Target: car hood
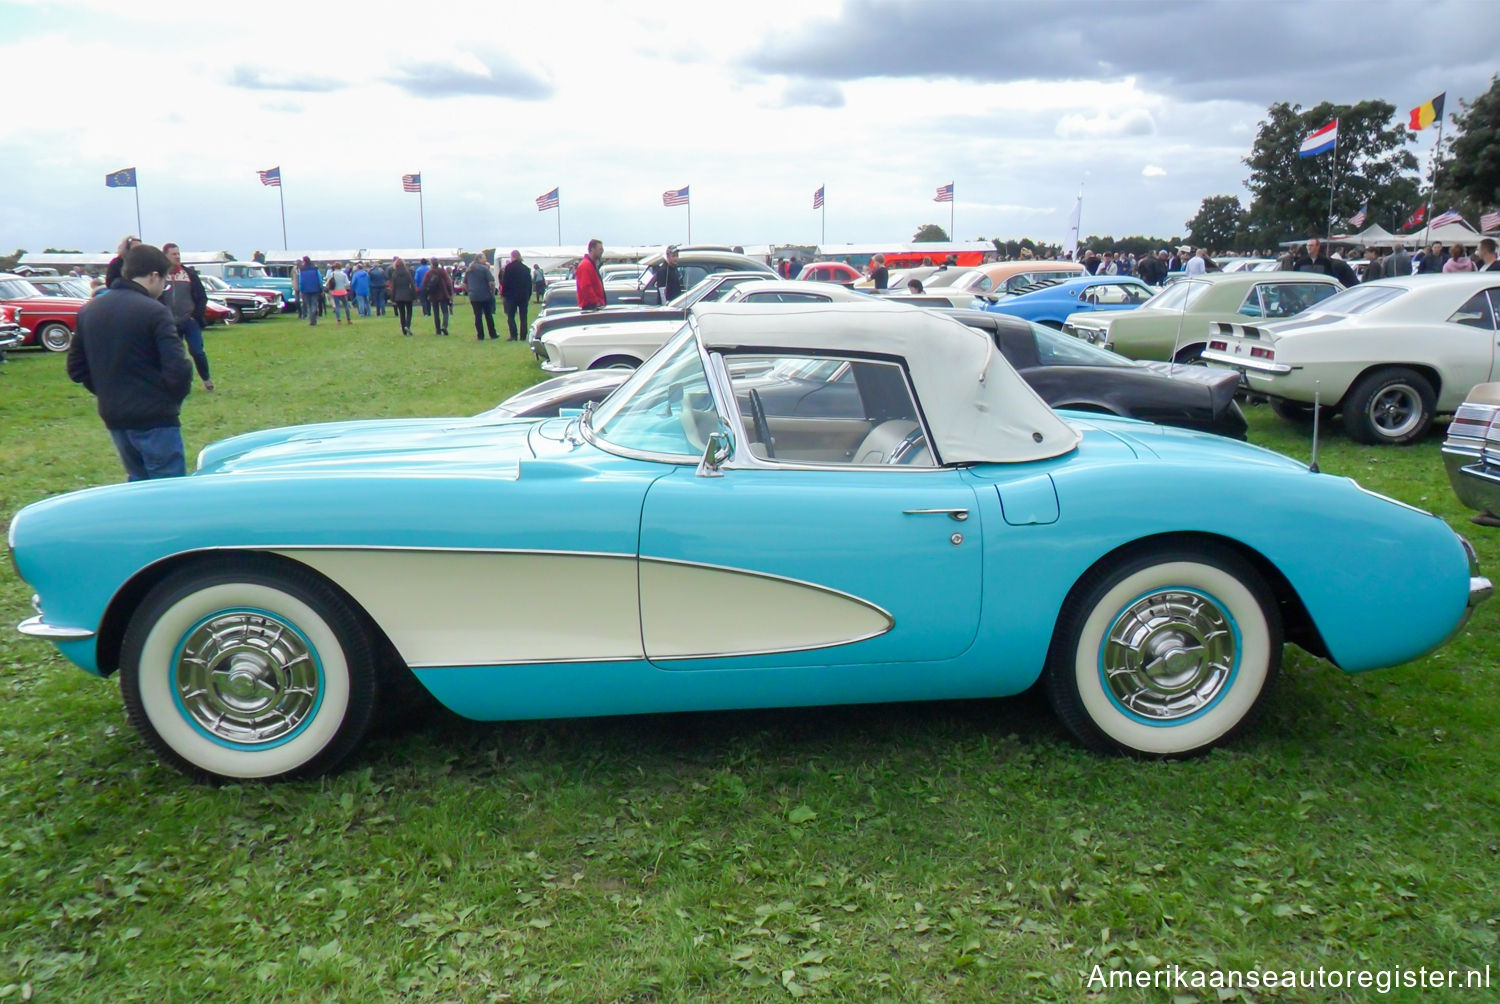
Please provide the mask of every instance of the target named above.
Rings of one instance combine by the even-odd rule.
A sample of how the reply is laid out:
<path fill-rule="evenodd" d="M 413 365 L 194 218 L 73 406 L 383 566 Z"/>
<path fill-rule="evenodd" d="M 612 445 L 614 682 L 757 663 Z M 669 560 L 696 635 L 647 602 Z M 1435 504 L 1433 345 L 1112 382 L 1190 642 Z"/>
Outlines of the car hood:
<path fill-rule="evenodd" d="M 212 443 L 200 453 L 197 474 L 269 474 L 361 473 L 418 474 L 466 472 L 514 476 L 518 462 L 536 455 L 528 446 L 528 435 L 536 423 L 532 420 L 476 417 L 366 421 L 311 425 L 258 431 Z"/>
<path fill-rule="evenodd" d="M 3 301 L 8 305 L 25 309 L 55 309 L 59 307 L 72 307 L 76 309 L 87 303 L 86 299 L 61 296 L 40 296 Z"/>

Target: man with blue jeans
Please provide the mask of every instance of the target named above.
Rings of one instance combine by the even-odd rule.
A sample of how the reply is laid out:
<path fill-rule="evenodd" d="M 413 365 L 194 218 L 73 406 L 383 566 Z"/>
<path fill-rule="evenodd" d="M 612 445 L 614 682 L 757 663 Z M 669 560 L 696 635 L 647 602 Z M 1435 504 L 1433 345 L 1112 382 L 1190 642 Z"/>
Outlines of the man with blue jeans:
<path fill-rule="evenodd" d="M 180 428 L 180 407 L 192 386 L 193 368 L 185 352 L 172 311 L 158 299 L 166 290 L 173 263 L 155 246 L 138 244 L 125 253 L 121 276 L 106 291 L 90 300 L 78 313 L 75 336 L 68 350 L 67 371 L 70 379 L 85 386 L 97 398 L 97 410 L 109 432 L 130 481 L 185 475 L 185 454 Z"/>
<path fill-rule="evenodd" d="M 164 301 L 172 312 L 180 334 L 203 382 L 205 390 L 212 391 L 216 388 L 211 376 L 202 334 L 207 302 L 206 292 L 196 271 L 182 264 L 179 246 L 174 243 L 167 243 L 161 247 L 173 267 L 168 275 L 168 285 Z"/>
<path fill-rule="evenodd" d="M 370 300 L 371 282 L 369 273 L 361 262 L 356 262 L 350 278 L 351 288 L 359 316 L 364 317 L 370 316 Z"/>

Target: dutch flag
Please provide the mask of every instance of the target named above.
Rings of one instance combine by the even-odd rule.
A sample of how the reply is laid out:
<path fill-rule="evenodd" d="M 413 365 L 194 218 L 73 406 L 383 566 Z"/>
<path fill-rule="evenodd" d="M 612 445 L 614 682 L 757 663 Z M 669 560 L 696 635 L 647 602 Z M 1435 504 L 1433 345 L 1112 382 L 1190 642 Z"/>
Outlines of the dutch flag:
<path fill-rule="evenodd" d="M 1333 121 L 1308 135 L 1303 141 L 1299 153 L 1299 157 L 1312 157 L 1332 150 L 1336 147 L 1337 137 L 1338 119 Z"/>

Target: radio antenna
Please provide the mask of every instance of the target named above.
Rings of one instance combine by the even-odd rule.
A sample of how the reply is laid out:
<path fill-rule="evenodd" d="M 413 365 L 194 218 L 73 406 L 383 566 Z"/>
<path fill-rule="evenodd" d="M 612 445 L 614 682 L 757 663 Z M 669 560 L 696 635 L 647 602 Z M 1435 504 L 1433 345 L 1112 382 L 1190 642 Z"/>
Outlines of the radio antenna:
<path fill-rule="evenodd" d="M 1320 426 L 1320 380 L 1315 382 L 1315 390 L 1313 408 L 1313 432 L 1311 460 L 1309 466 L 1310 473 L 1321 473 L 1317 461 Z"/>

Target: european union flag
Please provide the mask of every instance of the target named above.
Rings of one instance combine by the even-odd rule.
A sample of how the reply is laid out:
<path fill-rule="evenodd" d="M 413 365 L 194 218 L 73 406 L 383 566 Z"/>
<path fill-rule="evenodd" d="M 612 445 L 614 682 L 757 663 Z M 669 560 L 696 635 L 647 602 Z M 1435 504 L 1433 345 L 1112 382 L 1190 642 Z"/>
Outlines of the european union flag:
<path fill-rule="evenodd" d="M 133 188 L 137 187 L 137 171 L 136 167 L 130 167 L 106 175 L 106 187 L 128 187 Z"/>

